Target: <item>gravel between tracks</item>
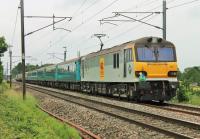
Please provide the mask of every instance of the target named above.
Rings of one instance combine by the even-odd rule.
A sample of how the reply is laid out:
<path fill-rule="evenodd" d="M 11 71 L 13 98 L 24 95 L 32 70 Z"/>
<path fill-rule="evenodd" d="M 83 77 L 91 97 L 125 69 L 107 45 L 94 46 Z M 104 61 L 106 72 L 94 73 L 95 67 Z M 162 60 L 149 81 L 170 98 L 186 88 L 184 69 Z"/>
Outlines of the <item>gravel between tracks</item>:
<path fill-rule="evenodd" d="M 92 110 L 84 107 L 67 102 L 44 94 L 39 93 L 36 91 L 29 90 L 39 101 L 42 107 L 53 113 L 81 126 L 87 130 L 88 130 L 98 135 L 103 138 L 110 139 L 147 139 L 151 138 L 155 139 L 160 138 L 171 138 L 162 134 L 148 130 L 121 120 L 117 119 L 101 113 Z"/>
<path fill-rule="evenodd" d="M 166 117 L 178 119 L 192 122 L 196 123 L 200 123 L 200 117 L 192 115 L 179 112 L 176 112 L 162 109 L 158 108 L 155 107 L 155 108 L 147 106 L 146 106 L 139 104 L 132 103 L 120 101 L 119 102 L 116 98 L 115 100 L 107 98 L 91 96 L 86 94 L 79 93 L 75 93 L 71 91 L 61 91 L 64 93 L 70 94 L 76 96 L 80 96 L 82 97 L 91 99 L 102 102 L 113 104 L 120 106 L 127 107 L 125 108 L 130 108 L 136 110 L 142 111 L 154 114 L 157 114 L 162 116 L 166 116 Z M 56 89 L 51 89 L 54 90 L 58 90 Z"/>

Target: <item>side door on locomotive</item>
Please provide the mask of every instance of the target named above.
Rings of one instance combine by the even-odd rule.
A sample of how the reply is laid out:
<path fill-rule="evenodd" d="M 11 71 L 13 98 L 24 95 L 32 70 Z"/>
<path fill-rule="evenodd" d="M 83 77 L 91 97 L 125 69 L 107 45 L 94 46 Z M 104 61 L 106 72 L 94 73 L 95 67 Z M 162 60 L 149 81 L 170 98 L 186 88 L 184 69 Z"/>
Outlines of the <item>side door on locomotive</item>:
<path fill-rule="evenodd" d="M 123 53 L 123 65 L 124 63 L 123 68 L 123 73 L 124 81 L 127 82 L 133 82 L 134 74 L 134 65 L 133 61 L 134 63 L 133 49 L 132 45 L 128 45 L 130 46 L 124 48 Z"/>

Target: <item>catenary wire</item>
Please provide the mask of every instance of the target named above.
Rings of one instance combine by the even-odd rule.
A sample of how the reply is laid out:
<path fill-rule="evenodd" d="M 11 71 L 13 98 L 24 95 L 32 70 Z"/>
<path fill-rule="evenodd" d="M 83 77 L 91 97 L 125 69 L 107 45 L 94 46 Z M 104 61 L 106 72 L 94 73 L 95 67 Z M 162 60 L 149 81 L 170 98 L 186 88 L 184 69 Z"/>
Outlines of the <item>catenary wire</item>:
<path fill-rule="evenodd" d="M 91 20 L 89 19 L 91 19 L 106 9 L 119 0 L 116 0 L 111 3 L 106 7 L 94 15 L 87 19 Z M 148 4 L 146 0 L 145 3 L 147 4 L 143 4 L 142 7 L 150 4 L 150 2 L 148 2 Z M 64 39 L 63 36 L 62 38 L 55 42 L 55 43 L 59 42 Z M 79 24 L 78 26 L 74 28 L 75 30 L 83 24 Z M 151 2 L 151 3 L 155 3 L 153 2 L 157 1 L 159 0 L 154 0 L 152 1 Z M 86 40 L 88 40 L 87 38 Z M 130 9 L 130 8 L 129 7 L 129 9 Z M 65 37 L 66 37 L 66 36 L 65 35 Z"/>
<path fill-rule="evenodd" d="M 95 17 L 97 15 L 103 11 L 104 11 L 105 8 L 103 9 L 97 13 L 93 16 L 89 17 L 91 18 Z M 154 8 L 153 9 L 160 7 L 160 5 Z M 111 6 L 112 5 L 108 5 L 106 8 Z M 113 1 L 115 2 L 119 1 L 117 0 Z M 151 1 L 154 2 L 158 0 L 153 0 L 155 1 Z M 110 3 L 113 4 L 115 3 Z M 151 3 L 146 3 L 149 4 Z M 87 40 L 89 40 L 88 38 Z M 60 39 L 59 41 L 61 41 Z M 143 4 L 143 6 L 144 6 L 144 5 Z"/>
<path fill-rule="evenodd" d="M 112 41 L 112 40 L 117 38 L 129 32 L 134 30 L 135 29 L 136 29 L 140 26 L 144 24 L 141 23 L 137 24 L 137 25 L 130 28 L 123 32 L 119 34 L 104 42 L 105 43 Z M 157 16 L 159 15 L 154 15 L 156 16 L 153 16 L 150 18 L 144 21 L 149 21 L 156 17 Z M 98 46 L 100 45 L 94 45 L 90 46 L 82 49 L 87 49 L 93 47 Z M 81 48 L 80 50 L 82 50 Z"/>
<path fill-rule="evenodd" d="M 85 21 L 80 24 L 79 24 L 73 28 L 71 33 L 70 34 L 76 31 L 77 30 L 83 25 L 87 23 L 93 19 L 95 17 L 101 13 L 105 10 L 110 7 L 115 3 L 120 0 L 115 0 L 110 3 L 105 7 L 96 13 L 85 20 Z M 55 43 L 59 42 L 68 36 L 69 35 L 66 35 L 62 37 L 57 41 Z"/>
<path fill-rule="evenodd" d="M 92 7 L 99 2 L 101 1 L 97 0 L 95 1 L 90 5 L 82 11 L 82 13 L 86 12 L 88 10 Z M 41 53 L 40 52 L 39 57 L 42 56 L 43 52 L 44 53 L 52 47 L 56 45 L 56 43 L 60 42 L 62 40 L 59 39 L 58 41 L 54 42 L 54 45 L 52 46 L 50 46 Z M 73 19 L 79 16 L 80 15 L 75 15 Z M 45 37 L 49 34 L 49 32 L 46 36 L 45 34 Z M 63 35 L 63 37 L 65 36 L 67 35 Z M 59 31 L 58 35 L 60 33 Z M 51 37 L 54 38 L 54 37 L 55 36 Z"/>
<path fill-rule="evenodd" d="M 191 1 L 180 4 L 173 6 L 172 6 L 167 9 L 171 9 L 183 6 L 194 3 L 195 2 L 196 2 L 200 1 L 200 0 L 194 0 L 192 1 Z"/>
<path fill-rule="evenodd" d="M 161 6 L 160 5 L 154 8 L 151 10 L 155 9 Z M 90 47 L 87 47 L 85 49 L 90 48 Z M 127 30 L 126 32 L 129 32 L 129 30 Z M 135 28 L 138 27 L 138 26 L 132 28 Z M 151 2 L 155 2 L 155 0 Z M 121 33 L 122 34 L 125 33 L 125 32 Z M 147 3 L 147 4 L 150 4 L 150 3 Z M 120 37 L 121 35 L 119 35 Z M 114 38 L 116 38 L 116 36 Z M 92 45 L 91 47 L 93 47 Z M 146 20 L 149 21 L 149 20 Z M 89 39 L 86 39 L 89 40 Z M 133 29 L 131 28 L 131 29 Z M 157 0 L 156 0 L 157 1 Z M 118 36 L 118 35 L 117 35 Z M 110 40 L 111 40 L 111 39 Z M 106 41 L 107 42 L 107 41 Z M 81 49 L 80 50 L 81 50 Z"/>
<path fill-rule="evenodd" d="M 160 7 L 160 5 L 154 8 L 153 9 Z M 146 4 L 152 4 L 150 2 Z M 151 1 L 154 2 L 158 0 L 153 0 L 155 1 Z M 173 1 L 175 0 L 171 0 Z M 88 40 L 88 39 L 87 38 L 87 40 Z"/>
<path fill-rule="evenodd" d="M 76 15 L 82 7 L 83 7 L 87 0 L 83 0 L 83 1 L 80 6 L 72 15 L 72 17 L 76 16 Z"/>

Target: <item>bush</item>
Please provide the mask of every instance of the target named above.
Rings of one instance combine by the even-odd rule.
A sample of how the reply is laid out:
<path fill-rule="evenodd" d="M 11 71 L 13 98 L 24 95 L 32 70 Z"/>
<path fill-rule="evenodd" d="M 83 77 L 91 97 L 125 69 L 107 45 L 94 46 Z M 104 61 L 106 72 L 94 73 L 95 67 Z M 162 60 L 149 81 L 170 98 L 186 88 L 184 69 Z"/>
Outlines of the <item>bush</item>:
<path fill-rule="evenodd" d="M 179 102 L 189 101 L 189 95 L 188 97 L 187 92 L 184 86 L 182 85 L 180 85 L 177 91 L 177 98 Z"/>

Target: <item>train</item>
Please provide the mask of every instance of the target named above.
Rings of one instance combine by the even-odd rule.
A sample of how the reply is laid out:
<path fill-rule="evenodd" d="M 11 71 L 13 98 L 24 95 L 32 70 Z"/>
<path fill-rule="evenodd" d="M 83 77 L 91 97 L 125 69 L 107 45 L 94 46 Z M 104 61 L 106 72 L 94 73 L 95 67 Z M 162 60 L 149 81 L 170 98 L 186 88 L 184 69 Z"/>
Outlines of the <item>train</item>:
<path fill-rule="evenodd" d="M 125 97 L 129 100 L 144 101 L 158 101 L 162 103 L 171 99 L 176 95 L 176 91 L 178 87 L 177 73 L 178 69 L 175 45 L 171 42 L 158 37 L 145 37 L 124 43 L 110 48 L 95 52 L 60 63 L 37 69 L 32 71 L 26 72 L 26 82 L 28 83 L 51 87 L 84 92 L 95 95 L 97 94 L 101 94 L 109 96 L 117 96 L 120 98 Z M 18 75 L 16 80 L 21 81 L 21 75 Z"/>

